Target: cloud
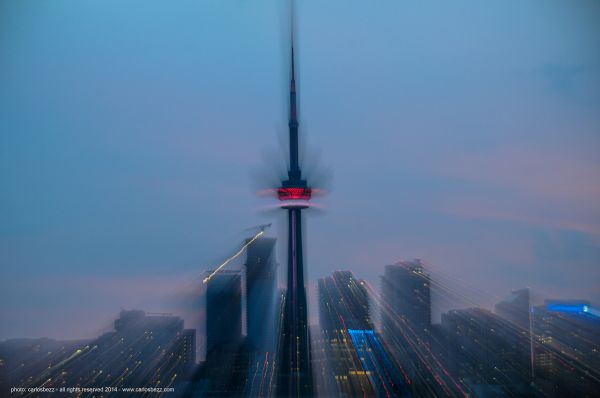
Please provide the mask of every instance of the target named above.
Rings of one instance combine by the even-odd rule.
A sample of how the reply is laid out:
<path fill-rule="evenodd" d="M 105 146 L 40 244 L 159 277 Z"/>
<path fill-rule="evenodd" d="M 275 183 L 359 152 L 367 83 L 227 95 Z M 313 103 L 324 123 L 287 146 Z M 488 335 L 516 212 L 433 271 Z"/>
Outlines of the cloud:
<path fill-rule="evenodd" d="M 444 162 L 444 168 L 435 168 L 440 165 L 431 165 L 432 172 L 453 180 L 473 184 L 475 188 L 462 192 L 455 192 L 440 203 L 442 211 L 452 214 L 468 217 L 492 219 L 546 227 L 578 231 L 593 235 L 600 239 L 600 162 L 596 157 L 586 156 L 583 151 L 579 157 L 557 151 L 521 148 L 519 149 L 499 149 L 483 153 L 463 153 Z"/>
<path fill-rule="evenodd" d="M 62 339 L 77 338 L 93 338 L 104 332 L 112 329 L 112 323 L 121 309 L 140 309 L 150 312 L 168 312 L 185 319 L 187 327 L 197 328 L 200 324 L 201 308 L 200 298 L 203 287 L 200 277 L 184 275 L 93 276 L 87 275 L 75 276 L 71 275 L 42 277 L 31 276 L 20 281 L 15 281 L 5 287 L 3 294 L 13 299 L 0 303 L 0 318 L 4 326 L 0 338 L 23 337 L 50 337 Z"/>

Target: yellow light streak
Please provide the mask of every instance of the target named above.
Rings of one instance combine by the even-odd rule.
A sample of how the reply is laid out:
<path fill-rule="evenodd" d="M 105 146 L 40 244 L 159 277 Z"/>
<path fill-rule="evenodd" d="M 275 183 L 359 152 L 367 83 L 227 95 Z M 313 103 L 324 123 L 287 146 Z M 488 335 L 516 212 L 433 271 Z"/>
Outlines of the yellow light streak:
<path fill-rule="evenodd" d="M 214 276 L 224 267 L 230 262 L 242 254 L 247 247 L 251 244 L 257 239 L 264 234 L 264 231 L 260 231 L 249 241 L 244 245 L 243 245 L 239 251 L 232 256 L 227 259 L 220 265 L 208 276 L 203 279 L 203 283 L 206 284 L 210 281 L 210 279 Z"/>

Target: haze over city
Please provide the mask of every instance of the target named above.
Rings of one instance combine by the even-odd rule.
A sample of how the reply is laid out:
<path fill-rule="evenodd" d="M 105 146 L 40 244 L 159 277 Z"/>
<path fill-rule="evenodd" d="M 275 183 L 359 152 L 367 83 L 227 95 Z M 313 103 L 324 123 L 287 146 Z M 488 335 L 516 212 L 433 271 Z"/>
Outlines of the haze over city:
<path fill-rule="evenodd" d="M 251 226 L 275 222 L 268 234 L 286 241 L 285 221 L 257 191 L 271 187 L 286 174 L 287 97 L 289 70 L 286 5 L 273 1 L 146 2 L 4 2 L 0 7 L 0 174 L 3 186 L 0 198 L 0 339 L 23 337 L 92 338 L 109 327 L 121 308 L 194 312 L 200 304 L 187 300 L 201 289 L 201 276 L 235 251 Z M 320 183 L 327 194 L 314 200 L 322 205 L 305 217 L 305 265 L 311 294 L 316 280 L 338 269 L 349 269 L 378 289 L 385 265 L 418 257 L 433 271 L 446 276 L 481 305 L 490 307 L 513 289 L 528 286 L 543 297 L 600 300 L 600 23 L 600 4 L 590 1 L 407 3 L 403 2 L 315 1 L 297 2 L 297 66 L 303 174 L 316 188 Z M 284 275 L 287 247 L 277 246 L 280 275 Z"/>

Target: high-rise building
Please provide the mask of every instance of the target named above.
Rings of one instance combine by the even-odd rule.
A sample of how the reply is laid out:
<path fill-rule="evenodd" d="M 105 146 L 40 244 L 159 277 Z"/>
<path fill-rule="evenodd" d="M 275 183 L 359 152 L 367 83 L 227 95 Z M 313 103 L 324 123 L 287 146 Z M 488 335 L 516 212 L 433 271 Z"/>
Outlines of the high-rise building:
<path fill-rule="evenodd" d="M 330 333 L 335 331 L 351 329 L 374 329 L 369 314 L 369 297 L 363 281 L 356 279 L 351 271 L 336 271 L 329 277 L 323 278 L 318 280 L 319 292 L 319 316 L 321 329 Z"/>
<path fill-rule="evenodd" d="M 10 394 L 11 388 L 16 386 L 23 387 L 34 386 L 42 374 L 58 364 L 68 363 L 69 358 L 79 350 L 89 344 L 92 340 L 82 340 L 60 341 L 46 338 L 32 339 L 19 338 L 0 341 L 0 396 L 18 396 L 18 394 Z M 67 382 L 62 378 L 56 380 L 61 384 Z M 48 380 L 44 378 L 42 382 Z"/>
<path fill-rule="evenodd" d="M 320 342 L 326 354 L 328 374 L 324 375 L 326 394 L 340 396 L 400 396 L 403 391 L 403 382 L 386 349 L 373 328 L 369 312 L 369 297 L 364 281 L 356 279 L 350 271 L 336 271 L 329 277 L 319 279 L 319 316 L 322 342 Z"/>
<path fill-rule="evenodd" d="M 336 271 L 330 276 L 318 280 L 319 318 L 322 341 L 320 345 L 324 348 L 326 353 L 325 357 L 328 371 L 323 377 L 323 385 L 319 387 L 329 395 L 348 396 L 356 396 L 362 394 L 374 396 L 375 392 L 367 373 L 363 368 L 358 353 L 354 348 L 348 330 L 372 330 L 372 326 L 369 316 L 369 300 L 365 287 L 348 271 Z"/>
<path fill-rule="evenodd" d="M 188 364 L 191 369 L 195 368 L 196 362 L 196 329 L 185 329 L 180 333 L 177 345 L 181 347 L 179 351 L 183 362 L 183 363 Z"/>
<path fill-rule="evenodd" d="M 532 320 L 531 312 L 530 291 L 528 287 L 522 289 L 514 290 L 500 302 L 495 305 L 495 313 L 512 324 L 514 332 L 520 336 L 519 341 L 520 350 L 524 350 L 523 346 L 527 347 L 527 353 L 519 355 L 519 360 L 526 356 L 529 364 L 528 369 L 520 369 L 521 375 L 532 381 L 534 376 L 533 351 Z"/>
<path fill-rule="evenodd" d="M 453 310 L 442 315 L 442 322 L 441 327 L 447 338 L 449 352 L 447 368 L 472 396 L 529 396 L 530 375 L 529 337 L 512 323 L 489 311 L 481 308 L 469 308 L 467 309 Z"/>
<path fill-rule="evenodd" d="M 383 339 L 389 347 L 391 353 L 398 363 L 402 373 L 407 380 L 412 396 L 419 397 L 457 395 L 462 395 L 460 389 L 449 377 L 446 371 L 440 365 L 440 355 L 435 352 L 438 351 L 439 341 L 431 324 L 431 302 L 430 277 L 420 260 L 416 259 L 412 261 L 403 261 L 393 265 L 386 265 L 384 275 L 381 280 L 381 326 Z"/>
<path fill-rule="evenodd" d="M 133 311 L 121 311 L 119 318 L 114 322 L 114 330 L 76 348 L 72 347 L 60 361 L 52 362 L 38 372 L 28 375 L 22 385 L 28 387 L 36 387 L 42 385 L 49 387 L 105 387 L 118 388 L 159 386 L 165 388 L 174 388 L 176 393 L 183 391 L 195 366 L 195 342 L 196 330 L 184 329 L 184 322 L 181 318 L 168 314 L 153 314 L 135 310 Z M 44 351 L 42 362 L 50 352 Z"/>
<path fill-rule="evenodd" d="M 382 297 L 386 306 L 382 312 L 382 328 L 385 333 L 394 333 L 399 318 L 417 333 L 421 334 L 431 326 L 431 302 L 430 277 L 423 267 L 421 260 L 417 259 L 410 261 L 402 261 L 394 265 L 387 265 L 382 280 Z"/>
<path fill-rule="evenodd" d="M 245 389 L 248 363 L 248 357 L 244 345 L 244 339 L 242 333 L 242 280 L 240 271 L 221 270 L 213 275 L 207 283 L 206 294 L 206 337 L 207 351 L 206 360 L 195 378 L 192 396 L 210 397 L 215 396 L 240 396 Z"/>
<path fill-rule="evenodd" d="M 533 354 L 535 371 L 534 376 L 535 384 L 549 396 L 595 396 L 600 390 L 600 311 L 592 307 L 588 301 L 582 300 L 546 300 L 544 305 L 532 307 Z"/>
<path fill-rule="evenodd" d="M 273 352 L 275 341 L 275 326 L 276 322 L 275 295 L 277 280 L 277 265 L 274 251 L 276 239 L 264 237 L 260 237 L 247 247 L 246 274 L 246 305 L 247 345 L 250 350 L 260 352 L 261 356 L 265 356 L 265 352 Z"/>
<path fill-rule="evenodd" d="M 530 330 L 530 293 L 528 288 L 523 288 L 525 289 L 514 290 L 502 301 L 495 305 L 495 313 L 524 330 Z"/>
<path fill-rule="evenodd" d="M 207 285 L 206 294 L 206 343 L 207 361 L 214 355 L 221 356 L 223 350 L 237 349 L 242 342 L 242 296 L 241 273 L 238 271 L 221 271 L 218 273 L 214 274 Z"/>

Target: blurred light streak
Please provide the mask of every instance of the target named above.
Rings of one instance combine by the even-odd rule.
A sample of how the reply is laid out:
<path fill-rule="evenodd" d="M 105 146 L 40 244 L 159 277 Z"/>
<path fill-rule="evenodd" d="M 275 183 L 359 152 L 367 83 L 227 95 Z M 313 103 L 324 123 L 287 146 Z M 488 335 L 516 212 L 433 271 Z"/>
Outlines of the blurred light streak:
<path fill-rule="evenodd" d="M 264 231 L 260 231 L 249 241 L 241 247 L 239 251 L 232 256 L 227 259 L 221 264 L 208 276 L 203 279 L 203 284 L 207 284 L 210 280 L 213 277 L 223 268 L 233 260 L 241 255 L 247 247 L 251 244 L 257 239 L 264 234 Z"/>

